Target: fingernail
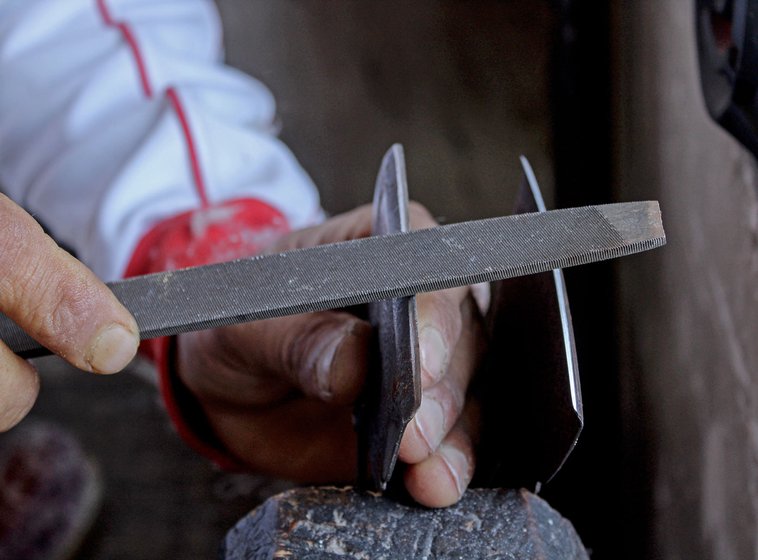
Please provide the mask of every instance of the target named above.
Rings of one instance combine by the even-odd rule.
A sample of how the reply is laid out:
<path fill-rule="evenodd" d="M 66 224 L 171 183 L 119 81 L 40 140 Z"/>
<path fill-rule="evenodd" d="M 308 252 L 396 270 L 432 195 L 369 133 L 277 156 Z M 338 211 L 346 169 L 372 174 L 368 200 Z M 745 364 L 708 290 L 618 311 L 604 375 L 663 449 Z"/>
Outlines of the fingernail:
<path fill-rule="evenodd" d="M 86 362 L 94 372 L 106 374 L 117 372 L 126 367 L 134 357 L 138 349 L 139 339 L 135 333 L 118 324 L 114 324 L 104 328 L 95 339 L 86 356 Z"/>
<path fill-rule="evenodd" d="M 439 455 L 442 459 L 457 489 L 459 497 L 462 496 L 470 480 L 470 467 L 468 459 L 465 454 L 455 447 L 444 444 L 440 446 Z"/>
<path fill-rule="evenodd" d="M 320 395 L 324 398 L 328 398 L 332 396 L 331 376 L 334 359 L 338 349 L 344 340 L 346 332 L 340 328 L 335 334 L 334 338 L 325 345 L 319 356 L 316 367 L 316 373 L 318 386 Z"/>
<path fill-rule="evenodd" d="M 422 401 L 420 409 L 416 415 L 415 420 L 418 430 L 428 447 L 430 455 L 436 450 L 442 440 L 444 425 L 444 413 L 440 404 L 435 400 L 431 398 L 427 398 Z"/>
<path fill-rule="evenodd" d="M 434 384 L 442 378 L 448 360 L 448 350 L 440 331 L 433 327 L 424 327 L 419 334 L 419 341 L 421 364 L 422 368 L 427 374 Z"/>

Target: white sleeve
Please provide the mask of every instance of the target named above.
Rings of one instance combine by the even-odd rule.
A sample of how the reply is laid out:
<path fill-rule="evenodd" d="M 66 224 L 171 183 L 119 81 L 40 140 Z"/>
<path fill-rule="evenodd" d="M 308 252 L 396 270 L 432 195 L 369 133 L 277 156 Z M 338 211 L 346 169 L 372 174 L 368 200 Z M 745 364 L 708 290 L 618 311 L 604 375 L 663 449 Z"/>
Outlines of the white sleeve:
<path fill-rule="evenodd" d="M 176 214 L 241 198 L 257 199 L 281 212 L 292 230 L 318 221 L 321 212 L 316 188 L 286 146 L 274 136 L 275 101 L 264 84 L 223 64 L 219 17 L 211 0 L 0 0 L 0 187 L 41 220 L 60 241 L 68 245 L 105 281 L 121 277 L 137 244 L 151 227 Z"/>

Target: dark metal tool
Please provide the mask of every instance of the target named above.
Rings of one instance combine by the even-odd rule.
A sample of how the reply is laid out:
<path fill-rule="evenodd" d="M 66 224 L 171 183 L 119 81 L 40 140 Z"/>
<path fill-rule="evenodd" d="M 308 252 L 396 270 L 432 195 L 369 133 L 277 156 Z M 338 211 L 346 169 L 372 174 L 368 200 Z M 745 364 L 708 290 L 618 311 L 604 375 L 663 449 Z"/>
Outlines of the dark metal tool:
<path fill-rule="evenodd" d="M 108 284 L 115 295 L 134 315 L 143 339 L 170 335 L 268 318 L 349 306 L 460 286 L 543 272 L 627 255 L 663 246 L 665 239 L 658 203 L 650 201 L 591 206 L 465 222 L 410 232 L 367 238 L 204 266 L 141 276 Z M 0 338 L 16 353 L 24 357 L 42 356 L 50 353 L 7 318 L 0 319 Z"/>
<path fill-rule="evenodd" d="M 369 306 L 369 316 L 376 335 L 376 346 L 363 396 L 356 412 L 359 450 L 359 483 L 361 487 L 373 490 L 384 490 L 391 477 L 398 455 L 400 443 L 406 426 L 420 405 L 421 398 L 419 354 L 415 296 L 411 296 L 373 302 Z M 409 231 L 408 194 L 403 148 L 396 143 L 385 155 L 376 182 L 373 205 L 373 235 L 384 235 Z"/>
<path fill-rule="evenodd" d="M 480 484 L 513 487 L 525 486 L 537 490 L 557 472 L 575 446 L 583 425 L 582 401 L 571 317 L 562 270 L 550 271 L 492 283 L 493 300 L 488 318 L 489 337 L 492 341 L 486 370 L 477 384 L 483 387 L 479 398 L 485 418 L 483 443 L 480 447 Z M 415 296 L 371 303 L 369 307 L 371 321 L 377 335 L 378 349 L 358 413 L 360 487 L 384 491 L 392 474 L 405 428 L 419 407 L 421 398 Z M 373 234 L 378 235 L 408 231 L 408 191 L 402 146 L 394 145 L 385 155 L 375 187 Z M 521 157 L 523 175 L 514 210 L 518 214 L 547 211 L 533 169 L 525 157 Z"/>
<path fill-rule="evenodd" d="M 476 485 L 500 487 L 526 487 L 536 491 L 556 474 L 575 446 L 583 426 L 582 397 L 570 310 L 562 270 L 556 269 L 548 272 L 500 281 L 492 284 L 492 301 L 487 319 L 488 334 L 491 340 L 485 365 L 474 383 L 474 393 L 480 402 L 483 416 Z M 523 176 L 514 210 L 517 214 L 547 211 L 534 173 L 526 158 L 521 157 Z"/>

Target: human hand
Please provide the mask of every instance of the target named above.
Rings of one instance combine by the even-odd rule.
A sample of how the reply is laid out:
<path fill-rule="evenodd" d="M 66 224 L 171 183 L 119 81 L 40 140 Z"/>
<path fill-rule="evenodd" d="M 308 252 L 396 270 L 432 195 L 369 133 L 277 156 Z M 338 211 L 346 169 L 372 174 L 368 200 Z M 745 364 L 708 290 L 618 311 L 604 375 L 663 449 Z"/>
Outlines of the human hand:
<path fill-rule="evenodd" d="M 113 373 L 125 367 L 135 355 L 139 344 L 138 328 L 133 318 L 112 293 L 90 270 L 58 246 L 27 213 L 4 195 L 0 195 L 0 271 L 0 310 L 12 319 L 33 338 L 80 369 L 100 373 Z M 39 379 L 33 366 L 13 353 L 6 345 L 0 342 L 0 431 L 6 431 L 18 423 L 31 410 L 39 390 Z"/>
<path fill-rule="evenodd" d="M 328 311 L 268 320 L 182 335 L 178 339 L 177 362 L 179 376 L 200 402 L 213 429 L 228 450 L 254 470 L 302 482 L 320 483 L 352 481 L 356 477 L 356 439 L 352 423 L 353 405 L 362 388 L 366 374 L 371 327 L 366 322 L 344 311 Z M 478 425 L 474 405 L 466 402 L 467 387 L 477 365 L 481 343 L 481 319 L 467 287 L 419 295 L 417 299 L 421 359 L 422 405 L 403 436 L 399 459 L 408 464 L 404 480 L 409 493 L 423 505 L 441 507 L 457 502 L 466 488 L 474 471 L 473 444 Z M 295 232 L 281 239 L 270 251 L 280 251 L 369 236 L 371 225 L 371 207 L 362 207 L 315 227 Z M 417 204 L 410 205 L 410 224 L 415 229 L 437 225 L 426 210 Z"/>

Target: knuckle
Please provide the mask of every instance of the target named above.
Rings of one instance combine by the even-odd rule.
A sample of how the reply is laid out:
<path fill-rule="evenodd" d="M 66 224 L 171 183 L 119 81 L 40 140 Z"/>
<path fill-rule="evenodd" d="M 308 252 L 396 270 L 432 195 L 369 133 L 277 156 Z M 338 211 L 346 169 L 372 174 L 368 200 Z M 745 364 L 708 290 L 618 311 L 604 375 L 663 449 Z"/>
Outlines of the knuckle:
<path fill-rule="evenodd" d="M 33 336 L 54 350 L 79 350 L 68 347 L 72 342 L 83 338 L 100 323 L 108 319 L 107 314 L 113 311 L 112 304 L 114 300 L 108 291 L 87 268 L 65 252 L 45 233 L 37 222 L 20 208 L 5 198 L 0 198 L 0 267 L 7 271 L 0 279 L 0 304 L 2 310 Z"/>
<path fill-rule="evenodd" d="M 430 398 L 437 402 L 443 410 L 444 424 L 445 432 L 449 431 L 456 423 L 465 405 L 465 392 L 459 384 L 446 378 L 429 390 L 424 391 L 423 398 Z"/>
<path fill-rule="evenodd" d="M 28 329 L 35 331 L 40 338 L 53 342 L 61 348 L 66 347 L 75 337 L 82 323 L 92 319 L 92 307 L 97 301 L 96 294 L 88 281 L 75 275 L 61 277 L 42 267 L 38 267 L 28 278 L 26 293 L 30 295 L 25 298 L 21 312 Z"/>
<path fill-rule="evenodd" d="M 362 238 L 371 235 L 373 210 L 371 205 L 362 205 L 346 213 L 334 218 L 331 225 L 334 229 L 329 232 L 329 238 L 321 241 L 323 242 L 331 242 Z"/>
<path fill-rule="evenodd" d="M 438 292 L 418 295 L 419 315 L 419 322 L 425 325 L 435 325 L 442 334 L 450 349 L 454 348 L 461 334 L 463 326 L 463 320 L 460 306 L 451 289 Z"/>

